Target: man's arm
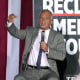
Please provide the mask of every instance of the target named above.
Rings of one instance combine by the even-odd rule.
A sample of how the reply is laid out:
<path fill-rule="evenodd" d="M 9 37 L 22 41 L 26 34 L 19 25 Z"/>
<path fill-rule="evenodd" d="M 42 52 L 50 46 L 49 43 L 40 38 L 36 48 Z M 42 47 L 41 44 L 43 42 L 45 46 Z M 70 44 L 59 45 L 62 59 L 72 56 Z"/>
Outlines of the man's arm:
<path fill-rule="evenodd" d="M 18 17 L 13 14 L 10 14 L 8 17 L 8 21 L 6 25 L 6 27 L 10 34 L 15 37 L 19 39 L 24 40 L 26 35 L 26 30 L 20 30 L 15 26 L 14 22 L 14 18 L 16 18 Z"/>
<path fill-rule="evenodd" d="M 14 23 L 12 23 L 12 24 L 9 28 L 6 23 L 6 27 L 9 33 L 13 36 L 19 39 L 24 40 L 27 32 L 26 28 L 25 30 L 20 30 L 16 27 Z"/>

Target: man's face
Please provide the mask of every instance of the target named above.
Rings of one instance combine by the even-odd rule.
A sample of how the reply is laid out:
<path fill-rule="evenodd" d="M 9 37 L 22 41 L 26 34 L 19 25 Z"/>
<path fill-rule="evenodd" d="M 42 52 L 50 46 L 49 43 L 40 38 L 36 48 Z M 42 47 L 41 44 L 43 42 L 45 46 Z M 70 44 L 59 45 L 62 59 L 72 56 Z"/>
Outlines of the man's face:
<path fill-rule="evenodd" d="M 40 29 L 44 30 L 48 30 L 46 29 L 50 28 L 51 23 L 52 25 L 51 14 L 48 12 L 42 12 L 39 17 L 38 21 Z"/>

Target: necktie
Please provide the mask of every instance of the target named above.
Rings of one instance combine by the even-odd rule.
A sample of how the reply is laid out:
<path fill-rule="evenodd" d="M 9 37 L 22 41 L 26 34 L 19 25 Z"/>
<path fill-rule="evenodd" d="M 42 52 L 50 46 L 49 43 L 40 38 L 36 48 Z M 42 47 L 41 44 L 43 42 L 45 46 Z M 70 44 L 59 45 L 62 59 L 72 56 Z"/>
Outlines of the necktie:
<path fill-rule="evenodd" d="M 42 52 L 44 50 L 40 49 L 39 52 L 38 58 L 37 61 L 36 65 L 37 63 L 37 69 L 40 69 L 41 60 Z M 44 41 L 44 35 L 45 31 L 42 31 L 41 34 L 41 41 Z"/>

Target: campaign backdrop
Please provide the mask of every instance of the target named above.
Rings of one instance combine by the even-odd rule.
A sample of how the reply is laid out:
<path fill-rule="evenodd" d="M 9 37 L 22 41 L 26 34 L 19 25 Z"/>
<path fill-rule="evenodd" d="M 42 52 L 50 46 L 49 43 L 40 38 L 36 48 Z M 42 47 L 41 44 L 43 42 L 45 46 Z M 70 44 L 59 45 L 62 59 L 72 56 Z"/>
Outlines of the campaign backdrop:
<path fill-rule="evenodd" d="M 52 29 L 57 31 L 63 34 L 64 36 L 65 43 L 66 47 L 66 58 L 65 60 L 60 62 L 58 60 L 57 63 L 60 75 L 63 76 L 64 80 L 73 80 L 75 76 L 76 77 L 80 71 L 80 66 L 79 68 L 78 60 L 80 48 L 80 7 L 79 3 L 80 5 L 80 0 L 33 0 L 33 24 L 36 28 L 37 27 L 39 26 L 37 21 L 38 19 L 39 14 L 42 9 L 47 9 L 51 11 L 53 15 L 53 24 L 51 26 Z"/>

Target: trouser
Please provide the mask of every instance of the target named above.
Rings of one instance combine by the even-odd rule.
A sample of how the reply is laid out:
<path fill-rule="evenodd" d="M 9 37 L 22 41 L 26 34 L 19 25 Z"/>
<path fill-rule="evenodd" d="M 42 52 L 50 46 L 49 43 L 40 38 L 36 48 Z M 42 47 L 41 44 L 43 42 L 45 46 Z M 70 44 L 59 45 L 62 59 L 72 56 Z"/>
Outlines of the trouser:
<path fill-rule="evenodd" d="M 57 75 L 56 74 L 56 73 L 49 69 L 39 69 L 41 70 L 33 69 L 27 69 L 26 71 L 22 72 L 16 76 L 14 80 L 59 80 L 59 76 Z"/>

